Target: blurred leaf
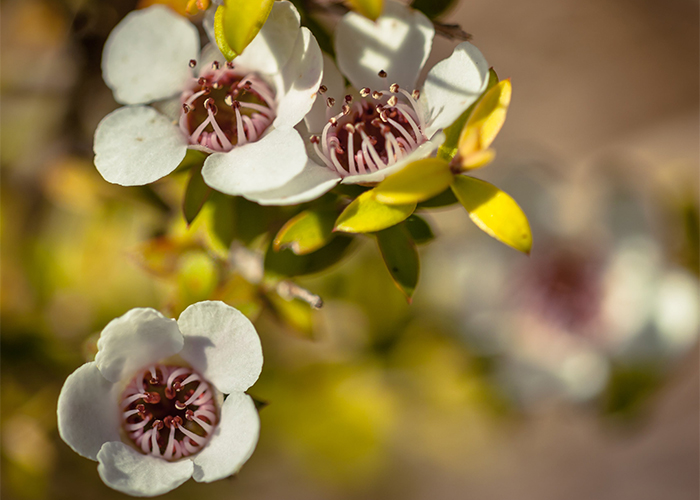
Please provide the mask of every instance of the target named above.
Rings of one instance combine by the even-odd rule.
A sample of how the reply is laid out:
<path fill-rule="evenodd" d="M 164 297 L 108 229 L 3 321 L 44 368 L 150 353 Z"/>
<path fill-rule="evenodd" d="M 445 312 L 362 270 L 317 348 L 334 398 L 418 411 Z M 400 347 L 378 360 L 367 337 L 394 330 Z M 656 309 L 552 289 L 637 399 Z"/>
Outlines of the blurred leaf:
<path fill-rule="evenodd" d="M 337 216 L 337 211 L 326 208 L 316 208 L 302 212 L 288 221 L 277 234 L 273 242 L 273 248 L 276 252 L 287 247 L 298 255 L 307 254 L 317 250 L 327 244 L 333 236 L 334 223 Z"/>
<path fill-rule="evenodd" d="M 418 215 L 414 214 L 408 217 L 404 223 L 409 233 L 416 244 L 422 244 L 427 243 L 434 239 L 435 237 L 431 227 L 427 221 Z"/>
<path fill-rule="evenodd" d="M 450 9 L 455 4 L 455 0 L 413 0 L 411 7 L 422 12 L 431 19 L 435 19 Z"/>
<path fill-rule="evenodd" d="M 373 21 L 376 21 L 381 15 L 383 11 L 384 0 L 347 0 L 347 3 L 353 11 L 355 11 Z"/>
<path fill-rule="evenodd" d="M 490 146 L 505 122 L 507 111 L 511 100 L 512 88 L 510 79 L 503 80 L 486 92 L 477 105 L 464 127 L 460 135 L 458 145 L 459 164 L 463 170 L 469 170 L 484 165 L 490 154 L 482 154 Z"/>
<path fill-rule="evenodd" d="M 362 233 L 379 231 L 392 226 L 406 219 L 415 210 L 416 204 L 412 203 L 400 205 L 388 205 L 377 201 L 374 197 L 374 189 L 364 193 L 347 206 L 336 221 L 335 230 L 352 233 Z"/>
<path fill-rule="evenodd" d="M 452 181 L 453 176 L 448 161 L 436 158 L 425 158 L 411 163 L 401 170 L 391 175 L 377 185 L 374 191 L 376 200 L 383 203 L 394 205 L 416 203 L 427 200 L 448 188 Z"/>
<path fill-rule="evenodd" d="M 334 188 L 333 192 L 337 193 L 341 195 L 349 197 L 354 199 L 358 197 L 362 194 L 372 189 L 371 187 L 359 185 L 360 184 L 339 184 Z"/>
<path fill-rule="evenodd" d="M 529 254 L 532 246 L 532 237 L 530 227 L 525 215 L 515 201 L 508 195 L 494 186 L 482 180 L 462 175 L 457 175 L 451 187 L 459 201 L 464 206 L 473 222 L 483 231 L 502 242 L 524 253 Z"/>
<path fill-rule="evenodd" d="M 151 239 L 139 246 L 136 250 L 136 259 L 141 266 L 148 271 L 160 276 L 166 277 L 173 274 L 177 269 L 180 256 L 186 251 L 196 248 L 195 244 L 189 243 L 183 244 L 170 238 L 164 236 Z"/>
<path fill-rule="evenodd" d="M 179 268 L 177 278 L 179 294 L 183 302 L 187 304 L 209 299 L 218 283 L 218 272 L 216 264 L 204 251 L 191 251 L 182 255 L 178 263 Z"/>
<path fill-rule="evenodd" d="M 208 155 L 201 151 L 193 149 L 188 149 L 185 156 L 178 166 L 175 171 L 177 173 L 183 172 L 192 168 L 195 167 L 201 168 Z"/>
<path fill-rule="evenodd" d="M 661 385 L 662 381 L 662 374 L 658 366 L 651 363 L 641 363 L 636 365 L 625 365 L 617 364 L 612 367 L 609 382 L 601 402 L 603 411 L 612 416 L 623 419 L 631 419 L 638 417 L 651 398 Z"/>
<path fill-rule="evenodd" d="M 348 253 L 349 247 L 353 240 L 353 237 L 344 235 L 336 235 L 327 245 L 316 251 L 305 255 L 296 255 L 289 249 L 285 249 L 278 252 L 274 251 L 271 243 L 265 255 L 265 270 L 275 275 L 282 276 L 296 276 L 315 273 L 323 270 L 335 264 L 344 258 Z"/>
<path fill-rule="evenodd" d="M 214 191 L 210 196 L 211 202 L 213 206 L 212 217 L 212 232 L 215 239 L 226 249 L 230 247 L 235 238 L 235 231 L 236 227 L 235 220 L 235 198 Z"/>
<path fill-rule="evenodd" d="M 430 208 L 439 208 L 449 206 L 459 202 L 458 201 L 453 192 L 449 187 L 446 190 L 436 196 L 417 205 L 417 209 Z"/>
<path fill-rule="evenodd" d="M 185 192 L 183 204 L 183 213 L 188 225 L 192 223 L 195 219 L 208 199 L 212 189 L 204 183 L 201 173 L 201 169 L 193 169 Z"/>
<path fill-rule="evenodd" d="M 418 281 L 420 264 L 416 246 L 405 224 L 400 224 L 376 233 L 378 245 L 387 268 L 394 282 L 406 297 L 410 303 Z"/>
<path fill-rule="evenodd" d="M 306 303 L 298 299 L 288 300 L 278 295 L 277 293 L 272 292 L 267 295 L 268 299 L 276 316 L 286 325 L 290 327 L 293 332 L 297 333 L 300 337 L 308 339 L 313 338 L 313 309 Z"/>
<path fill-rule="evenodd" d="M 238 274 L 230 274 L 226 282 L 221 285 L 213 294 L 210 300 L 220 300 L 236 308 L 252 321 L 255 321 L 262 309 L 262 303 L 261 296 L 258 292 L 259 286 L 251 283 Z"/>
<path fill-rule="evenodd" d="M 215 15 L 214 27 L 215 39 L 217 45 L 227 60 L 231 60 L 241 53 L 256 36 L 266 21 L 274 4 L 274 0 L 224 0 L 224 3 L 217 8 Z"/>
<path fill-rule="evenodd" d="M 456 155 L 458 151 L 457 147 L 462 130 L 468 119 L 479 102 L 479 98 L 451 125 L 444 130 L 446 137 L 445 141 L 440 147 L 438 151 L 437 157 L 449 161 Z M 494 69 L 492 67 L 489 71 L 489 79 L 486 90 L 482 96 L 492 88 L 499 82 L 498 77 Z"/>

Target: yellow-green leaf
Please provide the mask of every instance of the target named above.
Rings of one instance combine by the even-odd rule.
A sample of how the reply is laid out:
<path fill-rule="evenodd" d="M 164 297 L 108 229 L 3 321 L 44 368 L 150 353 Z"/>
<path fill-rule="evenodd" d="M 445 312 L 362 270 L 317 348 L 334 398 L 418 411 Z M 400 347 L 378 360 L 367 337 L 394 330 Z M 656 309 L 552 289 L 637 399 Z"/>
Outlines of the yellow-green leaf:
<path fill-rule="evenodd" d="M 483 180 L 457 174 L 451 187 L 459 201 L 464 206 L 473 222 L 483 231 L 502 242 L 522 252 L 529 254 L 532 246 L 532 237 L 530 228 L 527 218 L 519 206 L 509 195 Z"/>
<path fill-rule="evenodd" d="M 276 252 L 287 247 L 297 255 L 304 255 L 315 251 L 326 245 L 333 236 L 333 230 L 337 214 L 336 210 L 324 209 L 311 209 L 300 213 L 288 221 L 278 232 L 273 242 L 273 248 Z"/>
<path fill-rule="evenodd" d="M 388 204 L 404 204 L 421 202 L 429 199 L 445 190 L 451 184 L 453 176 L 448 161 L 436 158 L 427 158 L 415 161 L 396 173 L 391 175 L 379 184 L 374 190 L 376 200 Z"/>
<path fill-rule="evenodd" d="M 379 201 L 374 198 L 374 189 L 364 193 L 357 198 L 345 208 L 336 221 L 335 230 L 351 233 L 361 233 L 374 232 L 382 230 L 392 226 L 406 219 L 415 209 L 417 203 L 413 203 L 398 205 L 388 205 Z"/>
<path fill-rule="evenodd" d="M 346 0 L 351 9 L 357 12 L 371 20 L 375 21 L 382 15 L 384 2 L 383 0 Z"/>
<path fill-rule="evenodd" d="M 511 99 L 512 87 L 509 79 L 500 82 L 487 92 L 480 100 L 461 132 L 458 145 L 458 152 L 462 168 L 469 169 L 469 157 L 482 151 L 488 149 L 500 130 L 505 120 L 509 104 Z"/>
<path fill-rule="evenodd" d="M 400 224 L 377 233 L 377 242 L 384 261 L 394 282 L 404 294 L 410 303 L 418 282 L 420 267 L 418 254 L 415 243 L 404 224 Z"/>
<path fill-rule="evenodd" d="M 224 3 L 217 8 L 215 15 L 214 27 L 215 39 L 217 45 L 227 60 L 231 60 L 241 53 L 256 36 L 266 21 L 274 4 L 274 0 L 224 0 Z"/>
<path fill-rule="evenodd" d="M 194 169 L 192 172 L 186 188 L 183 203 L 183 213 L 188 226 L 192 223 L 199 213 L 207 200 L 212 190 L 209 186 L 205 184 L 201 174 L 201 169 Z"/>
<path fill-rule="evenodd" d="M 461 162 L 460 167 L 462 171 L 477 169 L 487 165 L 492 162 L 496 154 L 494 149 L 487 149 L 478 151 L 464 158 L 461 158 Z"/>

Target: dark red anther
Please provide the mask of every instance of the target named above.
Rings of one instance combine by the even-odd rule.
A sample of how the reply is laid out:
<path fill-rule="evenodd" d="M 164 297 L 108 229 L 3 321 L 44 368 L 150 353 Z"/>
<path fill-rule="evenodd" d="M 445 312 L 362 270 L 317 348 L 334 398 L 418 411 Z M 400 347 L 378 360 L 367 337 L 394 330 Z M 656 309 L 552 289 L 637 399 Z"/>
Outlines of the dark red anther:
<path fill-rule="evenodd" d="M 217 61 L 213 61 L 212 64 L 212 69 L 216 70 L 220 69 L 220 63 Z"/>
<path fill-rule="evenodd" d="M 214 101 L 215 100 L 211 98 L 207 98 L 204 102 L 204 105 L 207 110 L 212 112 L 215 116 L 218 112 L 218 109 Z"/>
<path fill-rule="evenodd" d="M 343 115 L 347 116 L 349 114 L 351 110 L 349 105 L 347 104 L 343 104 L 342 109 L 342 111 Z"/>
<path fill-rule="evenodd" d="M 189 409 L 185 412 L 185 416 L 186 420 L 191 421 L 193 420 L 194 416 L 194 412 L 190 409 Z"/>
<path fill-rule="evenodd" d="M 174 390 L 170 387 L 166 387 L 164 393 L 166 397 L 166 398 L 171 400 L 175 398 L 176 394 L 175 390 Z"/>
<path fill-rule="evenodd" d="M 207 83 L 207 79 L 204 77 L 200 77 L 197 81 L 199 85 L 205 85 Z"/>
<path fill-rule="evenodd" d="M 392 83 L 389 88 L 391 93 L 398 93 L 400 87 L 399 86 L 397 83 Z"/>
<path fill-rule="evenodd" d="M 251 83 L 248 79 L 247 81 L 245 81 L 243 86 L 246 91 L 250 91 L 252 88 L 252 81 Z"/>
<path fill-rule="evenodd" d="M 161 398 L 160 394 L 156 392 L 150 392 L 149 394 L 148 392 L 146 398 L 144 398 L 146 403 L 151 404 L 157 404 L 160 402 Z"/>
<path fill-rule="evenodd" d="M 372 90 L 368 87 L 363 87 L 365 88 L 360 89 L 360 94 L 362 97 L 366 97 L 370 95 L 371 91 Z"/>
<path fill-rule="evenodd" d="M 353 96 L 349 94 L 347 96 L 346 94 L 344 98 L 345 102 L 350 103 L 353 101 Z"/>
<path fill-rule="evenodd" d="M 191 59 L 189 62 L 189 67 L 191 68 L 195 68 L 197 64 L 197 61 L 195 59 Z"/>
<path fill-rule="evenodd" d="M 165 417 L 164 416 L 163 423 L 166 426 L 164 427 L 170 428 L 173 422 L 173 417 L 169 415 Z"/>
<path fill-rule="evenodd" d="M 140 416 L 144 416 L 145 414 L 145 405 L 143 404 L 138 404 L 135 409 L 138 411 Z"/>
<path fill-rule="evenodd" d="M 184 410 L 187 406 L 183 403 L 178 400 L 176 400 L 174 405 L 176 409 L 180 410 Z"/>
<path fill-rule="evenodd" d="M 183 422 L 181 417 L 179 416 L 175 416 L 173 420 L 173 422 L 176 427 L 182 425 Z"/>
<path fill-rule="evenodd" d="M 232 61 L 227 61 L 226 64 L 227 69 L 233 69 L 234 67 L 234 65 Z"/>
<path fill-rule="evenodd" d="M 381 78 L 386 78 L 387 76 L 387 72 L 385 70 L 381 70 L 378 72 L 378 76 Z"/>
<path fill-rule="evenodd" d="M 320 85 L 318 92 L 322 94 L 326 92 L 327 92 L 328 88 L 324 85 Z"/>
<path fill-rule="evenodd" d="M 312 135 L 310 138 L 310 142 L 313 144 L 317 144 L 320 143 L 320 139 L 318 135 Z"/>
<path fill-rule="evenodd" d="M 152 428 L 153 428 L 159 431 L 160 430 L 163 428 L 163 421 L 159 420 L 161 419 L 157 419 L 153 421 Z"/>
<path fill-rule="evenodd" d="M 185 114 L 189 113 L 191 109 L 189 105 L 185 103 L 183 103 L 182 107 L 183 111 Z"/>
<path fill-rule="evenodd" d="M 417 100 L 419 99 L 420 95 L 420 91 L 416 89 L 412 91 L 412 97 Z"/>
<path fill-rule="evenodd" d="M 333 106 L 335 106 L 334 105 L 336 101 L 334 98 L 330 97 L 328 98 L 327 99 L 327 105 L 329 108 Z"/>

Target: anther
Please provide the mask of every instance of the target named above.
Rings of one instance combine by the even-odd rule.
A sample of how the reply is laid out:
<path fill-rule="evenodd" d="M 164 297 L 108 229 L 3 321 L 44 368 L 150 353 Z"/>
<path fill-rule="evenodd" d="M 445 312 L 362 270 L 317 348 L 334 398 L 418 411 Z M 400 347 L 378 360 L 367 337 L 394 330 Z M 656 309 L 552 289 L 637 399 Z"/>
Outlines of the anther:
<path fill-rule="evenodd" d="M 378 72 L 378 76 L 381 78 L 386 78 L 387 76 L 387 72 L 385 70 L 381 70 Z"/>
<path fill-rule="evenodd" d="M 218 90 L 222 88 L 222 84 L 218 82 L 214 82 L 212 85 L 213 88 Z"/>
<path fill-rule="evenodd" d="M 349 104 L 352 103 L 353 99 L 353 96 L 349 94 L 344 96 L 344 101 Z"/>
<path fill-rule="evenodd" d="M 195 59 L 191 59 L 189 62 L 189 67 L 191 68 L 195 68 L 197 64 L 197 61 Z"/>
<path fill-rule="evenodd" d="M 194 417 L 194 413 L 191 409 L 187 409 L 185 413 L 185 419 L 189 421 L 192 421 Z"/>
<path fill-rule="evenodd" d="M 318 135 L 312 135 L 310 138 L 310 142 L 313 144 L 318 144 L 320 143 L 320 139 Z"/>
<path fill-rule="evenodd" d="M 330 122 L 331 126 L 335 126 L 334 127 L 337 125 L 337 119 L 335 117 L 331 117 L 329 120 L 329 124 Z"/>
<path fill-rule="evenodd" d="M 387 102 L 388 105 L 392 107 L 396 106 L 397 102 L 398 101 L 397 96 L 393 95 L 395 96 L 390 97 L 388 101 Z"/>
<path fill-rule="evenodd" d="M 173 417 L 170 415 L 169 415 L 165 417 L 164 416 L 163 423 L 166 426 L 164 427 L 170 428 L 172 425 L 173 421 Z"/>
<path fill-rule="evenodd" d="M 174 404 L 175 408 L 179 410 L 183 410 L 186 409 L 186 405 L 180 401 L 178 400 L 176 400 Z"/>
<path fill-rule="evenodd" d="M 246 81 L 245 81 L 243 86 L 246 91 L 250 91 L 252 88 L 252 82 L 248 80 Z"/>
<path fill-rule="evenodd" d="M 212 69 L 216 70 L 220 69 L 220 63 L 217 61 L 213 61 L 211 67 L 212 65 Z"/>
<path fill-rule="evenodd" d="M 374 99 L 378 99 L 382 97 L 383 95 L 383 93 L 378 91 L 373 91 L 372 94 L 372 98 Z"/>
<path fill-rule="evenodd" d="M 381 127 L 381 131 L 382 135 L 386 135 L 390 133 L 391 129 L 388 125 L 382 125 Z"/>
<path fill-rule="evenodd" d="M 234 100 L 232 95 L 231 94 L 227 94 L 224 98 L 224 103 L 228 106 L 233 106 L 233 104 Z"/>
<path fill-rule="evenodd" d="M 365 88 L 360 89 L 360 94 L 362 97 L 366 97 L 370 95 L 371 91 L 372 90 L 368 87 L 363 87 Z"/>
<path fill-rule="evenodd" d="M 141 416 L 145 415 L 145 405 L 143 404 L 138 404 L 135 409 L 136 409 Z"/>
<path fill-rule="evenodd" d="M 323 85 L 320 85 L 318 92 L 322 94 L 326 92 L 327 92 L 328 89 L 327 86 Z"/>
<path fill-rule="evenodd" d="M 342 109 L 342 111 L 343 115 L 347 116 L 349 114 L 351 110 L 349 105 L 347 104 L 343 104 Z"/>
<path fill-rule="evenodd" d="M 181 425 L 182 423 L 183 422 L 181 417 L 179 416 L 175 416 L 173 420 L 173 423 L 176 427 Z"/>
<path fill-rule="evenodd" d="M 349 123 L 344 126 L 344 127 L 347 132 L 353 134 L 351 133 L 355 133 L 355 126 L 352 126 L 354 125 Z"/>
<path fill-rule="evenodd" d="M 234 65 L 232 61 L 227 61 L 226 64 L 227 69 L 233 69 L 234 67 Z"/>
<path fill-rule="evenodd" d="M 163 427 L 163 421 L 159 420 L 161 419 L 155 419 L 157 420 L 153 421 L 152 428 L 156 429 L 157 430 L 161 430 Z"/>
<path fill-rule="evenodd" d="M 175 390 L 170 387 L 166 387 L 164 393 L 167 399 L 171 399 L 171 400 L 175 398 L 176 394 Z"/>
<path fill-rule="evenodd" d="M 391 84 L 389 88 L 390 88 L 390 92 L 394 93 L 398 93 L 400 87 L 399 86 L 397 83 L 392 83 L 394 84 Z"/>
<path fill-rule="evenodd" d="M 241 108 L 241 104 L 240 101 L 234 100 L 232 104 L 232 107 L 235 109 L 239 109 Z M 179 390 L 179 386 L 178 389 L 176 390 Z"/>
<path fill-rule="evenodd" d="M 334 98 L 330 97 L 328 98 L 327 99 L 327 105 L 329 108 L 333 106 L 335 106 L 334 105 L 336 101 Z"/>
<path fill-rule="evenodd" d="M 382 125 L 382 124 L 379 118 L 374 118 L 370 123 L 372 126 L 376 128 L 380 128 Z"/>
<path fill-rule="evenodd" d="M 161 398 L 161 396 L 156 392 L 150 392 L 152 393 L 147 393 L 147 395 L 145 399 L 144 397 L 145 402 L 149 404 L 156 404 L 160 402 Z"/>
<path fill-rule="evenodd" d="M 414 89 L 412 92 L 412 97 L 417 100 L 419 99 L 420 95 L 420 91 L 418 89 Z"/>
<path fill-rule="evenodd" d="M 204 105 L 206 109 L 210 111 L 215 115 L 218 113 L 218 109 L 214 101 L 215 100 L 211 98 L 207 98 L 204 102 Z"/>
<path fill-rule="evenodd" d="M 385 110 L 380 113 L 380 119 L 385 122 L 389 121 L 388 120 L 388 114 Z"/>
<path fill-rule="evenodd" d="M 186 114 L 190 112 L 191 110 L 190 106 L 185 103 L 183 103 L 182 108 L 184 113 Z"/>
<path fill-rule="evenodd" d="M 197 81 L 199 85 L 205 85 L 207 83 L 207 79 L 204 77 L 200 77 Z"/>

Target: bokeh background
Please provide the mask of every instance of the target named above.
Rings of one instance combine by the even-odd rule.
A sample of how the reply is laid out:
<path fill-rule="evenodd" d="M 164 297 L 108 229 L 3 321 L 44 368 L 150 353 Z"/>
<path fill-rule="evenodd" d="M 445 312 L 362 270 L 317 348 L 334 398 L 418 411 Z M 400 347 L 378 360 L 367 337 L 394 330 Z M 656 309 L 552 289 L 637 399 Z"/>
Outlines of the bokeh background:
<path fill-rule="evenodd" d="M 211 484 L 187 483 L 166 498 L 305 499 L 590 499 L 697 499 L 700 492 L 698 352 L 698 2 L 694 0 L 460 0 L 441 20 L 462 25 L 502 78 L 511 77 L 515 92 L 506 125 L 496 142 L 497 160 L 480 174 L 513 195 L 531 219 L 535 244 L 530 258 L 518 254 L 478 231 L 459 207 L 427 214 L 439 237 L 421 249 L 422 279 L 411 307 L 391 282 L 370 239 L 356 246 L 351 256 L 330 270 L 298 281 L 327 301 L 324 309 L 313 313 L 259 298 L 257 289 L 211 252 L 204 212 L 189 230 L 178 211 L 185 179 L 162 182 L 150 188 L 123 188 L 106 184 L 92 166 L 92 134 L 101 117 L 118 106 L 100 76 L 101 49 L 110 30 L 137 2 L 124 0 L 2 0 L 1 26 L 0 224 L 2 268 L 1 422 L 2 496 L 9 499 L 83 499 L 124 497 L 101 484 L 95 463 L 77 456 L 57 437 L 55 407 L 64 378 L 93 355 L 96 336 L 108 321 L 135 306 L 152 306 L 176 316 L 188 303 L 214 296 L 239 306 L 256 321 L 267 357 L 262 377 L 250 392 L 270 404 L 261 410 L 262 435 L 256 452 L 237 477 Z M 456 42 L 437 37 L 427 67 L 449 55 Z M 320 23 L 332 28 L 333 19 L 325 16 Z"/>

